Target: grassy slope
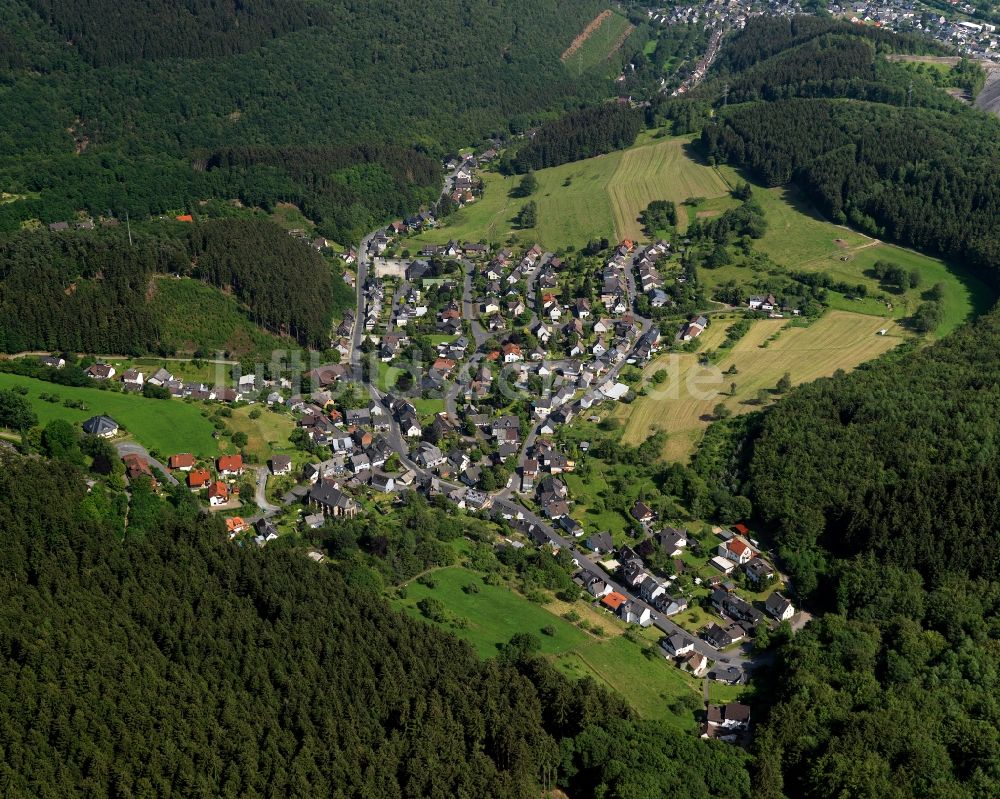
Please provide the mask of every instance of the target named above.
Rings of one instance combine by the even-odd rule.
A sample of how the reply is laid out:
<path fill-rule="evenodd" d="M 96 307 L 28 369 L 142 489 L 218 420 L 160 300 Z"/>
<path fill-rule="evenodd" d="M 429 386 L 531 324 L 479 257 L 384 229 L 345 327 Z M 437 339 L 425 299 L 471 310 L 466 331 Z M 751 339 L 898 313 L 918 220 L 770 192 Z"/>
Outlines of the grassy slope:
<path fill-rule="evenodd" d="M 942 322 L 934 334 L 940 337 L 952 331 L 972 316 L 988 310 L 992 293 L 981 281 L 956 264 L 952 264 L 877 240 L 822 219 L 807 200 L 791 187 L 766 188 L 755 187 L 754 196 L 764 209 L 768 224 L 766 235 L 754 245 L 777 263 L 795 270 L 828 272 L 834 279 L 867 285 L 870 295 L 884 291 L 871 271 L 875 262 L 880 260 L 898 263 L 909 271 L 915 269 L 921 273 L 920 286 L 900 292 L 887 291 L 893 307 L 890 313 L 884 304 L 870 299 L 862 303 L 834 296 L 830 305 L 847 310 L 891 316 L 897 319 L 911 315 L 929 288 L 938 282 L 945 283 Z M 734 184 L 743 177 L 728 166 L 718 171 L 730 183 Z M 705 273 L 707 280 L 712 281 L 712 273 Z"/>
<path fill-rule="evenodd" d="M 443 243 L 451 238 L 503 242 L 511 236 L 525 243 L 537 241 L 552 250 L 568 246 L 581 247 L 594 238 L 643 238 L 637 215 L 654 199 L 670 199 L 678 203 L 691 196 L 720 197 L 728 192 L 728 188 L 717 172 L 692 160 L 686 150 L 687 138 L 654 139 L 650 134 L 642 134 L 633 148 L 535 172 L 539 187 L 530 199 L 538 205 L 538 223 L 534 229 L 514 230 L 513 221 L 528 199 L 510 198 L 510 192 L 520 180 L 486 172 L 484 197 L 458 212 L 441 228 L 421 234 L 414 241 L 418 243 Z"/>
<path fill-rule="evenodd" d="M 687 138 L 671 138 L 648 143 L 640 139 L 638 145 L 624 152 L 608 188 L 612 205 L 618 238 L 644 239 L 644 235 L 638 217 L 650 202 L 658 199 L 671 200 L 679 207 L 684 200 L 691 197 L 719 198 L 728 195 L 729 187 L 717 171 L 696 161 Z"/>
<path fill-rule="evenodd" d="M 568 71 L 573 75 L 578 77 L 588 70 L 599 65 L 607 59 L 618 40 L 629 25 L 628 19 L 616 13 L 612 14 L 604 19 L 599 28 L 593 32 L 577 51 L 572 54 L 564 63 Z"/>
<path fill-rule="evenodd" d="M 670 459 L 682 459 L 690 454 L 709 422 L 713 408 L 721 401 L 735 413 L 744 413 L 757 408 L 756 399 L 759 389 L 772 389 L 785 372 L 789 372 L 794 384 L 811 381 L 840 369 L 850 369 L 887 351 L 902 341 L 901 332 L 890 319 L 833 310 L 808 327 L 790 327 L 787 319 L 761 320 L 713 367 L 701 368 L 694 354 L 665 355 L 647 366 L 647 375 L 661 368 L 671 370 L 671 358 L 677 359 L 674 375 L 669 380 L 629 406 L 621 406 L 617 414 L 627 421 L 623 441 L 632 444 L 641 443 L 651 432 L 661 428 L 670 434 L 663 454 Z M 710 349 L 722 342 L 725 323 L 717 321 L 706 332 L 702 349 Z M 722 374 L 734 363 L 739 373 L 731 376 Z M 735 396 L 728 396 L 731 382 L 738 384 Z M 877 333 L 883 326 L 889 329 L 889 335 L 879 337 Z"/>
<path fill-rule="evenodd" d="M 79 423 L 94 415 L 101 414 L 109 415 L 126 428 L 132 437 L 149 449 L 155 449 L 165 453 L 189 451 L 201 457 L 211 457 L 218 453 L 217 442 L 212 438 L 213 426 L 202 414 L 202 406 L 175 400 L 152 400 L 139 395 L 123 394 L 91 388 L 66 387 L 16 375 L 0 373 L 0 388 L 28 387 L 27 397 L 42 424 L 57 418 Z M 56 395 L 63 400 L 68 399 L 83 401 L 87 409 L 68 408 L 60 403 L 51 403 L 38 398 L 41 393 Z"/>
<path fill-rule="evenodd" d="M 164 345 L 182 352 L 192 352 L 200 348 L 212 353 L 219 351 L 230 353 L 237 357 L 269 353 L 272 349 L 289 347 L 293 342 L 269 334 L 256 327 L 245 315 L 235 299 L 197 280 L 161 277 L 156 280 L 156 289 L 151 302 L 153 309 L 163 320 Z"/>
<path fill-rule="evenodd" d="M 469 641 L 483 657 L 495 656 L 499 645 L 508 641 L 516 632 L 534 633 L 541 640 L 543 654 L 552 658 L 559 667 L 576 676 L 591 676 L 615 688 L 645 717 L 670 720 L 679 726 L 693 728 L 693 721 L 672 716 L 666 706 L 670 699 L 687 692 L 698 692 L 698 685 L 661 658 L 647 659 L 640 647 L 617 634 L 605 639 L 599 639 L 568 622 L 544 606 L 535 604 L 506 588 L 486 585 L 478 575 L 461 567 L 451 567 L 434 572 L 437 585 L 433 590 L 415 582 L 408 585 L 408 598 L 397 603 L 417 616 L 416 603 L 427 595 L 436 598 L 453 614 L 469 621 L 467 628 L 449 627 L 459 636 Z M 466 593 L 462 589 L 471 582 L 479 588 L 478 593 Z M 543 635 L 540 630 L 551 625 L 555 635 Z"/>

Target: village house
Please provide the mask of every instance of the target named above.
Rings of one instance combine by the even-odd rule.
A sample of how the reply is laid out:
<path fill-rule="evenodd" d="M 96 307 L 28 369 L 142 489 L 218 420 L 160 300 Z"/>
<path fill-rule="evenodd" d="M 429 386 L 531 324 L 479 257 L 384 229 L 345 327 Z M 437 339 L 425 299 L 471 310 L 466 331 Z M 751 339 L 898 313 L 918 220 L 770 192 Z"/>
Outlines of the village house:
<path fill-rule="evenodd" d="M 749 731 L 751 710 L 747 705 L 736 703 L 729 703 L 725 705 L 709 705 L 706 714 L 706 721 L 701 730 L 701 737 L 733 742 L 740 740 Z"/>
<path fill-rule="evenodd" d="M 226 483 L 219 481 L 213 481 L 209 487 L 208 496 L 209 504 L 213 506 L 225 505 L 229 500 L 229 489 Z"/>
<path fill-rule="evenodd" d="M 707 318 L 703 316 L 697 316 L 684 325 L 681 330 L 680 337 L 683 341 L 689 341 L 698 337 L 704 331 L 708 324 Z"/>
<path fill-rule="evenodd" d="M 157 484 L 148 461 L 138 454 L 131 453 L 123 456 L 122 460 L 125 466 L 126 476 L 130 482 L 142 477 L 148 477 L 154 489 L 156 488 Z"/>
<path fill-rule="evenodd" d="M 694 639 L 681 633 L 677 633 L 663 639 L 662 638 L 661 645 L 668 657 L 675 658 L 683 656 L 693 651 L 695 647 L 695 643 Z"/>
<path fill-rule="evenodd" d="M 220 476 L 225 477 L 232 477 L 242 475 L 243 471 L 243 462 L 241 453 L 233 455 L 225 455 L 218 458 L 216 464 L 217 470 Z"/>
<path fill-rule="evenodd" d="M 271 463 L 270 463 L 272 474 L 277 475 L 287 475 L 291 474 L 292 468 L 292 461 L 290 456 L 286 455 L 276 455 L 271 458 Z"/>
<path fill-rule="evenodd" d="M 795 613 L 795 609 L 792 603 L 779 592 L 775 591 L 769 596 L 765 602 L 765 609 L 769 615 L 779 621 L 786 621 L 792 618 Z"/>
<path fill-rule="evenodd" d="M 332 481 L 323 479 L 311 488 L 307 496 L 309 506 L 317 509 L 326 516 L 331 517 L 355 518 L 359 510 L 359 504 L 352 498 L 340 490 L 338 484 Z"/>
<path fill-rule="evenodd" d="M 56 356 L 41 356 L 39 361 L 43 366 L 56 369 L 61 369 L 66 366 L 66 362 L 62 357 Z"/>
<path fill-rule="evenodd" d="M 107 364 L 96 363 L 86 368 L 86 374 L 94 380 L 104 381 L 109 380 L 116 374 L 116 368 Z"/>
<path fill-rule="evenodd" d="M 735 537 L 720 544 L 718 548 L 718 552 L 719 556 L 723 557 L 739 565 L 745 564 L 752 560 L 756 555 L 753 549 L 741 539 Z"/>
<path fill-rule="evenodd" d="M 110 438 L 116 435 L 119 431 L 119 424 L 109 417 L 101 415 L 92 417 L 86 420 L 82 426 L 83 431 L 89 435 L 93 435 L 102 438 Z"/>
<path fill-rule="evenodd" d="M 143 373 L 139 370 L 130 368 L 126 370 L 122 373 L 122 381 L 126 390 L 141 390 L 145 381 Z"/>
<path fill-rule="evenodd" d="M 168 461 L 168 465 L 171 470 L 178 470 L 188 472 L 192 469 L 195 463 L 194 455 L 189 453 L 183 453 L 170 456 Z"/>
<path fill-rule="evenodd" d="M 190 489 L 194 491 L 200 490 L 212 482 L 211 473 L 206 469 L 192 469 L 187 475 L 187 484 Z"/>

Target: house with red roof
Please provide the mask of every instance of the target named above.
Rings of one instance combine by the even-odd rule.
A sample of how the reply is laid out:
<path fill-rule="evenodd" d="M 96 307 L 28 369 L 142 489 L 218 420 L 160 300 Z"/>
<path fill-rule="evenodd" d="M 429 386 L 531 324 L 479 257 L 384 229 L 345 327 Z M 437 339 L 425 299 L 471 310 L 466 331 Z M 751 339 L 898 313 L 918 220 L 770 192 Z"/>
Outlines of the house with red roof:
<path fill-rule="evenodd" d="M 170 469 L 188 472 L 192 469 L 195 463 L 195 459 L 193 455 L 189 453 L 182 453 L 170 456 L 168 463 Z"/>
<path fill-rule="evenodd" d="M 628 601 L 624 595 L 618 592 L 612 591 L 601 598 L 601 604 L 612 611 L 617 613 L 621 606 Z"/>
<path fill-rule="evenodd" d="M 220 456 L 217 460 L 217 470 L 221 476 L 237 476 L 243 474 L 243 464 L 242 455 L 238 453 L 237 454 Z"/>
<path fill-rule="evenodd" d="M 229 489 L 226 483 L 219 481 L 214 481 L 210 486 L 208 492 L 209 504 L 215 506 L 226 504 L 229 499 Z"/>
<path fill-rule="evenodd" d="M 199 490 L 203 488 L 211 482 L 211 473 L 206 469 L 194 469 L 187 474 L 187 484 L 190 489 L 195 490 Z"/>
<path fill-rule="evenodd" d="M 718 552 L 720 556 L 737 564 L 743 565 L 747 563 L 755 557 L 757 553 L 742 539 L 734 537 L 728 541 L 721 543 L 718 548 Z"/>
<path fill-rule="evenodd" d="M 502 348 L 504 363 L 512 363 L 521 361 L 523 358 L 521 347 L 519 345 L 512 343 L 507 343 Z"/>

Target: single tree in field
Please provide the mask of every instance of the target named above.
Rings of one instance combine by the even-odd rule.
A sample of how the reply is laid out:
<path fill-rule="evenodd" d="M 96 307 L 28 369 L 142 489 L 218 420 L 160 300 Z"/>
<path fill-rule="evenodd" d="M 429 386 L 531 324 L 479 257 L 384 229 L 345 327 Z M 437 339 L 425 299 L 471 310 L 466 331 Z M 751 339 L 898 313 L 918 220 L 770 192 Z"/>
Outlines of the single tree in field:
<path fill-rule="evenodd" d="M 770 396 L 769 390 L 763 388 L 758 390 L 757 395 L 756 401 L 758 405 L 764 405 L 768 403 Z"/>
<path fill-rule="evenodd" d="M 713 408 L 713 416 L 718 420 L 726 419 L 733 413 L 725 404 L 720 402 Z"/>
<path fill-rule="evenodd" d="M 533 171 L 529 171 L 524 175 L 517 188 L 515 196 L 520 197 L 529 197 L 538 189 L 538 181 Z"/>
<path fill-rule="evenodd" d="M 781 394 L 786 393 L 792 388 L 790 373 L 786 371 L 776 384 L 776 391 Z"/>

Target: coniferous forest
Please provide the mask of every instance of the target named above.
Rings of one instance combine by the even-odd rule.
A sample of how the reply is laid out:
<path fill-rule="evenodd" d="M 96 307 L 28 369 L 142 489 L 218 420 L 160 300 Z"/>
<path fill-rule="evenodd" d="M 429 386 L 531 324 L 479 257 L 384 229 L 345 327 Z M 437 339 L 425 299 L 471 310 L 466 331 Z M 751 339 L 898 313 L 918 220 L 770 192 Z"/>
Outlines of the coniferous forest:
<path fill-rule="evenodd" d="M 855 371 L 798 387 L 764 412 L 715 424 L 694 466 L 705 479 L 751 501 L 757 522 L 772 540 L 800 601 L 818 614 L 807 627 L 775 649 L 776 664 L 759 686 L 768 703 L 755 743 L 755 797 L 975 797 L 995 795 L 1000 779 L 1000 711 L 996 657 L 1000 647 L 1000 573 L 988 553 L 996 536 L 1000 452 L 995 443 L 1000 316 L 996 310 L 932 347 L 905 346 Z M 1000 261 L 1000 189 L 995 168 L 1000 127 L 995 119 L 961 105 L 917 79 L 911 96 L 888 79 L 898 67 L 876 59 L 878 51 L 907 51 L 909 40 L 817 20 L 763 20 L 749 24 L 721 60 L 720 73 L 733 83 L 739 103 L 719 108 L 700 138 L 706 154 L 744 168 L 770 185 L 797 183 L 833 220 L 961 262 L 996 288 Z"/>
<path fill-rule="evenodd" d="M 122 230 L 58 233 L 24 232 L 0 241 L 0 350 L 7 352 L 41 349 L 99 353 L 140 353 L 159 350 L 164 330 L 151 302 L 154 274 L 190 275 L 234 295 L 254 323 L 277 334 L 288 336 L 301 344 L 321 348 L 328 344 L 333 305 L 331 268 L 318 253 L 277 226 L 260 220 L 210 220 L 178 235 L 140 236 L 132 248 Z"/>
<path fill-rule="evenodd" d="M 4 0 L 0 5 L 0 82 L 4 111 L 0 124 L 0 187 L 19 199 L 0 205 L 0 230 L 13 231 L 26 219 L 47 223 L 71 218 L 76 211 L 136 217 L 187 209 L 204 197 L 237 198 L 267 207 L 283 199 L 307 207 L 324 235 L 347 244 L 389 217 L 438 198 L 440 173 L 430 168 L 441 155 L 492 134 L 520 131 L 555 113 L 605 96 L 609 86 L 602 75 L 570 76 L 558 56 L 602 7 L 596 0 L 515 0 L 509 3 L 440 1 L 417 8 L 405 0 L 357 3 L 334 0 L 172 3 L 156 0 L 125 4 L 96 0 Z"/>
<path fill-rule="evenodd" d="M 222 522 L 200 512 L 196 501 L 184 487 L 161 500 L 140 480 L 133 488 L 126 529 L 122 497 L 99 486 L 88 493 L 83 476 L 70 466 L 6 455 L 0 467 L 0 515 L 4 520 L 4 546 L 0 548 L 0 779 L 5 796 L 168 797 L 537 797 L 542 785 L 561 784 L 576 797 L 651 795 L 741 799 L 750 787 L 737 749 L 695 739 L 659 724 L 639 721 L 621 701 L 591 681 L 572 682 L 515 641 L 495 658 L 483 662 L 464 641 L 388 608 L 363 567 L 343 572 L 314 563 L 295 550 L 239 548 L 226 541 Z"/>

